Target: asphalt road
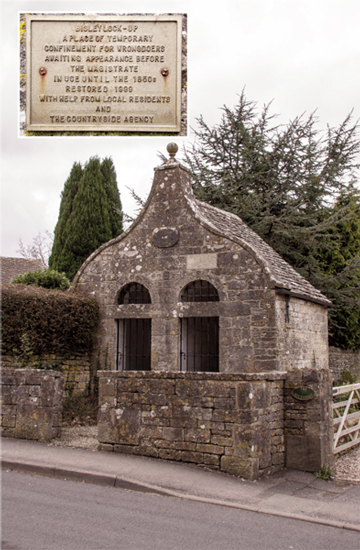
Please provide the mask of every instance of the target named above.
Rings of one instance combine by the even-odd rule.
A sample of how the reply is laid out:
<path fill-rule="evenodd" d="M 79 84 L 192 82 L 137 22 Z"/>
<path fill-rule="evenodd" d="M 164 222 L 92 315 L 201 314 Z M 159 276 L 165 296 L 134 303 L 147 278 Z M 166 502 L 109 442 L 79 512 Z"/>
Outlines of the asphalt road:
<path fill-rule="evenodd" d="M 273 550 L 291 549 L 304 550 L 330 550 L 335 549 L 360 550 L 360 533 L 279 517 L 155 495 L 69 481 L 4 471 L 2 477 L 2 550 L 156 550 Z"/>

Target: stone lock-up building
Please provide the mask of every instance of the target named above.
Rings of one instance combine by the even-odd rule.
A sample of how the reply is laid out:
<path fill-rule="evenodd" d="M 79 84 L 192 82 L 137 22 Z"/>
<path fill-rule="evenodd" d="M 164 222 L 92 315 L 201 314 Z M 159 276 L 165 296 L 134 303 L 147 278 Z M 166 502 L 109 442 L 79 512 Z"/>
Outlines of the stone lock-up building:
<path fill-rule="evenodd" d="M 271 248 L 236 216 L 195 200 L 189 173 L 175 158 L 177 145 L 169 144 L 170 159 L 155 170 L 154 182 L 146 204 L 136 221 L 125 233 L 103 245 L 88 258 L 75 277 L 73 288 L 94 295 L 99 301 L 102 317 L 93 359 L 99 363 L 99 440 L 103 449 L 195 463 L 251 479 L 285 466 L 313 471 L 332 461 L 331 387 L 328 363 L 327 308 L 331 303 L 292 268 Z"/>

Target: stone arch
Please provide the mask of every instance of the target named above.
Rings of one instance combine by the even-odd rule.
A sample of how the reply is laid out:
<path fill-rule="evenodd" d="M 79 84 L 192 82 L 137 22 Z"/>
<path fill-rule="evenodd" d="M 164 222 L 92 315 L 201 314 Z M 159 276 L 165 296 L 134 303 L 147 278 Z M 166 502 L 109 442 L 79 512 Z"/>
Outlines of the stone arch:
<path fill-rule="evenodd" d="M 120 290 L 117 297 L 117 301 L 118 305 L 141 304 L 151 304 L 151 298 L 149 290 L 142 284 L 134 281 L 129 283 L 124 286 Z"/>
<path fill-rule="evenodd" d="M 180 302 L 219 302 L 219 294 L 217 290 L 213 284 L 207 280 L 203 279 L 198 279 L 189 283 L 184 287 L 180 293 Z"/>

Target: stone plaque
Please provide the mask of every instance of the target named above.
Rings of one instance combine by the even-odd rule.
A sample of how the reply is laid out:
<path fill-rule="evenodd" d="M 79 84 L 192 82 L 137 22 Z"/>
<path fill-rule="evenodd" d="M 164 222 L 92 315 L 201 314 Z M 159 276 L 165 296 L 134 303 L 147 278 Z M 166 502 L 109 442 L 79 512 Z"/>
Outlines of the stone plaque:
<path fill-rule="evenodd" d="M 152 243 L 159 248 L 168 248 L 174 246 L 178 242 L 179 238 L 179 232 L 177 228 L 163 227 L 159 229 L 156 228 L 153 232 Z"/>
<path fill-rule="evenodd" d="M 55 15 L 28 15 L 26 19 L 27 45 L 27 94 L 26 125 L 27 131 L 80 131 L 179 132 L 181 119 L 181 57 L 182 15 L 144 16 L 83 16 Z"/>

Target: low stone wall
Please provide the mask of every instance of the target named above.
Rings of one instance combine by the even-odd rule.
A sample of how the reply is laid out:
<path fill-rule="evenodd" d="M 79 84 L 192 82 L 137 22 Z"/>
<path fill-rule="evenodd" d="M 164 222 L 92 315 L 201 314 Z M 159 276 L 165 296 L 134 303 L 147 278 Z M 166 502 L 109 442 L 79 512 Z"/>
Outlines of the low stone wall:
<path fill-rule="evenodd" d="M 335 382 L 339 380 L 344 370 L 350 372 L 356 381 L 360 381 L 360 350 L 358 351 L 343 350 L 335 347 L 329 347 L 329 367 Z"/>
<path fill-rule="evenodd" d="M 99 376 L 99 413 L 98 438 L 102 450 L 142 455 L 194 463 L 249 479 L 255 479 L 264 472 L 271 473 L 283 468 L 284 461 L 283 387 L 286 374 L 277 372 L 250 374 L 129 372 L 100 371 Z"/>
<path fill-rule="evenodd" d="M 90 359 L 87 353 L 86 355 L 78 354 L 80 355 L 72 355 L 65 358 L 56 355 L 32 356 L 27 362 L 26 367 L 32 368 L 33 366 L 36 370 L 36 363 L 43 363 L 57 365 L 59 369 L 64 374 L 65 382 L 65 393 L 79 393 L 87 389 L 90 381 Z M 6 356 L 2 356 L 2 364 L 4 367 L 13 368 L 16 363 L 17 359 L 16 357 Z"/>
<path fill-rule="evenodd" d="M 47 441 L 60 435 L 64 387 L 64 377 L 61 372 L 26 369 L 3 369 L 1 380 L 1 407 L 2 411 L 1 426 L 2 436 Z"/>

